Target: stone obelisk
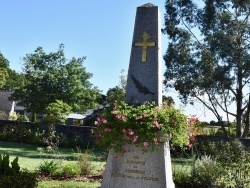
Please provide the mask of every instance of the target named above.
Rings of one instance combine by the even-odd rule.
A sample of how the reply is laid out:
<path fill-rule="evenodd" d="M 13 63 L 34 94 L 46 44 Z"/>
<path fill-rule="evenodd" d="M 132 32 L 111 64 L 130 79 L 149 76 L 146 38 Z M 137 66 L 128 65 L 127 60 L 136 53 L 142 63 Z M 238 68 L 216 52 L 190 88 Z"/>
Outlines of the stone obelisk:
<path fill-rule="evenodd" d="M 130 59 L 127 82 L 126 95 L 125 101 L 128 103 L 132 103 L 137 102 L 140 104 L 149 101 L 155 101 L 158 106 L 162 103 L 162 68 L 161 58 L 162 60 L 161 51 L 161 42 L 160 13 L 158 7 L 150 3 L 148 3 L 137 8 L 136 17 L 135 21 L 133 38 L 131 50 Z"/>
<path fill-rule="evenodd" d="M 155 101 L 157 105 L 160 105 L 162 100 L 162 88 L 161 55 L 160 51 L 161 47 L 161 35 L 159 23 L 160 23 L 160 15 L 158 7 L 149 3 L 137 8 L 133 39 L 131 53 L 128 75 L 126 93 L 126 103 L 132 103 L 136 101 L 141 104 L 147 101 Z M 132 144 L 128 145 L 130 147 L 128 152 L 125 153 L 117 159 L 117 154 L 111 149 L 109 153 L 103 177 L 101 188 L 174 188 L 175 186 L 173 182 L 170 153 L 168 142 L 162 141 L 156 150 L 145 152 L 141 147 L 136 147 Z"/>

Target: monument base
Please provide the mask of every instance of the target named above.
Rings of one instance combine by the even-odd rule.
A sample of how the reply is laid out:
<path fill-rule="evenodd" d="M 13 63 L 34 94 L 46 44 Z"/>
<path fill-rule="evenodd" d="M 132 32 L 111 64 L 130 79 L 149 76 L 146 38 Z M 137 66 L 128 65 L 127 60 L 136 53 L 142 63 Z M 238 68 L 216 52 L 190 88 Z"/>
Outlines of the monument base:
<path fill-rule="evenodd" d="M 126 145 L 129 151 L 120 156 L 111 149 L 109 152 L 107 161 L 103 177 L 101 188 L 164 188 L 174 188 L 175 186 L 173 182 L 171 160 L 170 155 L 169 142 L 159 143 L 156 149 L 153 151 L 150 150 L 145 152 L 142 148 L 135 147 L 134 145 Z"/>

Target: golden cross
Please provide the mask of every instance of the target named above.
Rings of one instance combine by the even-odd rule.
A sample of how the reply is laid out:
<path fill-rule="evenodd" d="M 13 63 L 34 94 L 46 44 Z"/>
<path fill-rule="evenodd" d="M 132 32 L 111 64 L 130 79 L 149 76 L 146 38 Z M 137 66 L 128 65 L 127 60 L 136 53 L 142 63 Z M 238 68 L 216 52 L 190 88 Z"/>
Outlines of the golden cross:
<path fill-rule="evenodd" d="M 148 42 L 148 38 L 149 39 L 152 37 L 146 32 L 144 32 L 141 38 L 142 38 L 143 41 L 138 43 L 135 43 L 135 47 L 136 46 L 142 47 L 142 62 L 146 62 L 147 58 L 147 47 L 151 47 L 156 45 L 156 43 L 154 42 Z"/>

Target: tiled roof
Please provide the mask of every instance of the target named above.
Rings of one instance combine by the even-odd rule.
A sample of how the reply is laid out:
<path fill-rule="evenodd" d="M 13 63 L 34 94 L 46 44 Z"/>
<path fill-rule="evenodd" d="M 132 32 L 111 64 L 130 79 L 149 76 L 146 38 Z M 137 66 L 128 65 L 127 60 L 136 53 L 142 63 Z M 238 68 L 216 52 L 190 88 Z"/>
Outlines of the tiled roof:
<path fill-rule="evenodd" d="M 0 110 L 9 111 L 10 111 L 12 106 L 12 102 L 13 101 L 9 100 L 9 98 L 13 92 L 5 91 L 0 91 Z"/>

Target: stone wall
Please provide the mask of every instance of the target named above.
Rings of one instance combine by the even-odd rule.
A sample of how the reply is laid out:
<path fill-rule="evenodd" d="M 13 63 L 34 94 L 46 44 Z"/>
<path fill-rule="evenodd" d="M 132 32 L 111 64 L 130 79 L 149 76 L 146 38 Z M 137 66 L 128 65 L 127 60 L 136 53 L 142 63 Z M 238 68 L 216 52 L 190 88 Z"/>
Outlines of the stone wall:
<path fill-rule="evenodd" d="M 57 124 L 53 126 L 55 126 L 55 129 L 56 133 L 61 134 L 63 134 L 66 138 L 66 139 L 70 140 L 78 138 L 80 138 L 86 142 L 87 143 L 93 142 L 95 138 L 94 133 L 95 127 L 87 126 L 77 126 L 69 125 L 71 126 L 65 125 Z M 9 125 L 16 126 L 20 126 L 20 125 L 25 127 L 28 129 L 35 130 L 38 128 L 42 130 L 48 130 L 51 125 L 47 125 L 39 123 L 26 122 L 22 122 L 5 120 L 0 120 L 0 132 L 4 126 Z"/>

